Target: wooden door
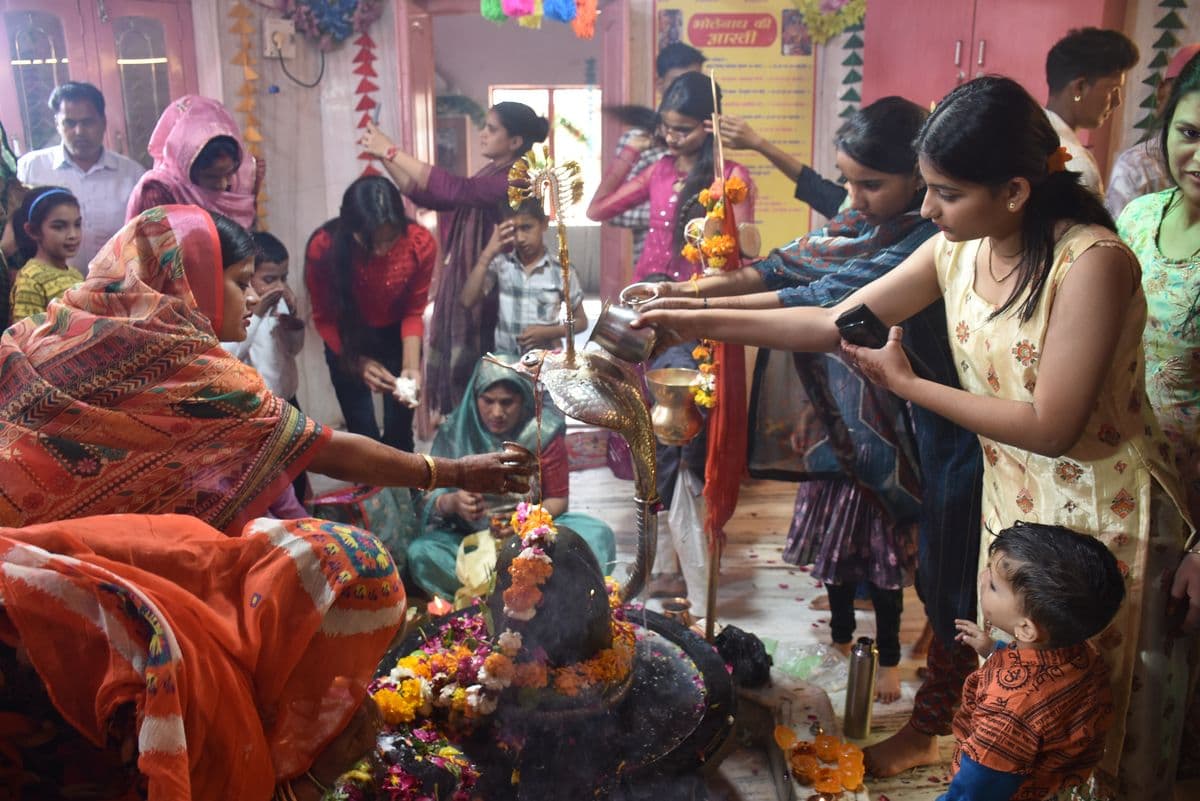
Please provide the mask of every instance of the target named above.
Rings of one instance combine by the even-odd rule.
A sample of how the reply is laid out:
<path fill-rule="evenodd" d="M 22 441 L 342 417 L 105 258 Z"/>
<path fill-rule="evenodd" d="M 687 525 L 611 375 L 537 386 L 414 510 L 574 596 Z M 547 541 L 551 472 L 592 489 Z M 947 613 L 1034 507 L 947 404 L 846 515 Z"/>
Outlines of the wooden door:
<path fill-rule="evenodd" d="M 967 68 L 972 40 L 971 36 L 976 0 L 888 0 L 871 3 L 866 17 L 863 76 L 863 104 L 869 103 L 886 96 L 900 95 L 927 108 L 968 77 Z"/>
<path fill-rule="evenodd" d="M 971 77 L 981 74 L 1002 74 L 1019 81 L 1041 105 L 1049 98 L 1045 74 L 1046 55 L 1052 46 L 1072 29 L 1090 26 L 1120 30 L 1124 27 L 1124 4 L 1117 0 L 1058 0 L 1050 4 L 1043 0 L 976 0 L 972 68 Z M 1107 175 L 1113 124 L 1111 118 L 1109 123 L 1095 131 L 1081 132 L 1083 141 L 1091 148 L 1099 163 L 1101 176 Z M 982 66 L 977 62 L 982 51 Z M 1021 31 L 1018 37 L 1012 31 Z"/>
<path fill-rule="evenodd" d="M 1019 81 L 1038 102 L 1044 104 L 1049 96 L 1045 73 L 1046 55 L 1055 43 L 1073 29 L 1089 26 L 1105 27 L 1105 0 L 1057 0 L 1050 4 L 1043 0 L 976 0 L 973 43 L 971 51 L 970 78 L 986 74 L 1001 74 Z M 1119 19 L 1114 27 L 1121 28 Z"/>
<path fill-rule="evenodd" d="M 94 43 L 85 19 L 88 15 L 77 0 L 0 0 L 0 28 L 7 57 L 0 59 L 0 108 L 6 132 L 14 139 L 22 152 L 58 144 L 59 138 L 47 102 L 54 87 L 68 80 L 90 81 L 95 60 Z"/>
<path fill-rule="evenodd" d="M 98 56 L 99 84 L 111 109 L 108 115 L 108 147 L 149 167 L 153 163 L 146 149 L 151 132 L 170 99 L 197 92 L 195 60 L 190 5 L 186 2 L 167 0 L 107 0 L 102 6 L 91 6 Z"/>

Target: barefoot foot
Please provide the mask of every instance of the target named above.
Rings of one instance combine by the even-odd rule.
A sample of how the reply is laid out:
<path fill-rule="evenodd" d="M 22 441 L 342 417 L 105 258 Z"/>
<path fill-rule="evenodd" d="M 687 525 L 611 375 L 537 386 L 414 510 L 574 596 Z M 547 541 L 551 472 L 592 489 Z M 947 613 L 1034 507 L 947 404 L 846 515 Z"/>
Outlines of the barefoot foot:
<path fill-rule="evenodd" d="M 875 694 L 875 701 L 881 703 L 892 703 L 899 699 L 901 694 L 900 683 L 900 675 L 898 666 L 892 666 L 888 667 L 880 666 L 877 672 Z"/>
<path fill-rule="evenodd" d="M 917 660 L 925 659 L 927 655 L 934 636 L 931 624 L 927 620 L 917 640 L 913 645 L 910 655 L 912 659 Z"/>
<path fill-rule="evenodd" d="M 938 764 L 940 760 L 937 738 L 917 731 L 908 722 L 902 729 L 890 737 L 864 750 L 865 766 L 869 774 L 878 778 L 890 777 L 919 766 Z"/>
<path fill-rule="evenodd" d="M 845 657 L 849 657 L 852 649 L 852 643 L 848 642 L 844 643 L 831 642 L 831 647 Z"/>

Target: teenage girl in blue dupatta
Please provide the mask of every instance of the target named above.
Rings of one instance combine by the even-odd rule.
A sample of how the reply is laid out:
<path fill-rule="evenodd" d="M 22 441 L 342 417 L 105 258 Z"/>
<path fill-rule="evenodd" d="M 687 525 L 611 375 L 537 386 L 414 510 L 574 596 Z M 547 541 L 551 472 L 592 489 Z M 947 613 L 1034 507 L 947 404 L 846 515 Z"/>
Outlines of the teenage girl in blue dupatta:
<path fill-rule="evenodd" d="M 477 365 L 466 396 L 440 426 L 432 446 L 432 455 L 445 457 L 490 452 L 502 448 L 505 441 L 513 441 L 539 455 L 539 468 L 535 473 L 532 493 L 553 516 L 557 526 L 564 526 L 578 533 L 589 545 L 606 574 L 615 563 L 615 538 L 610 526 L 591 516 L 567 511 L 569 496 L 569 469 L 565 439 L 566 423 L 563 414 L 547 402 L 538 417 L 532 385 L 508 368 L 483 359 Z M 489 528 L 489 512 L 520 500 L 517 495 L 487 495 L 450 488 L 434 490 L 424 500 L 422 535 L 408 547 L 408 567 L 411 577 L 422 590 L 448 599 L 454 596 L 460 584 L 456 572 L 457 553 L 465 535 Z"/>

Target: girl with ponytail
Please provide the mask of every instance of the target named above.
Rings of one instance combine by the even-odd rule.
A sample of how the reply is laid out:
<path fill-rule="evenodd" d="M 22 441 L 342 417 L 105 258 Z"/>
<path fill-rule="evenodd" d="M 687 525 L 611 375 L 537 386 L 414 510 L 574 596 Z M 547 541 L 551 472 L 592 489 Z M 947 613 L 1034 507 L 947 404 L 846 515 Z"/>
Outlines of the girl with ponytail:
<path fill-rule="evenodd" d="M 347 430 L 404 451 L 413 452 L 413 397 L 397 395 L 397 378 L 407 379 L 420 397 L 423 318 L 436 261 L 437 245 L 431 233 L 407 217 L 400 192 L 386 177 L 375 175 L 357 178 L 344 192 L 338 216 L 319 227 L 310 237 L 305 250 L 305 281 L 312 306 L 314 326 L 323 339 L 326 363 Z M 384 423 L 382 433 L 377 424 L 373 394 L 382 395 Z"/>
<path fill-rule="evenodd" d="M 439 225 L 444 262 L 438 276 L 426 361 L 426 397 L 433 413 L 447 414 L 457 407 L 467 390 L 479 358 L 494 349 L 494 333 L 498 317 L 498 295 L 493 291 L 470 310 L 459 304 L 459 296 L 479 256 L 501 218 L 501 209 L 507 204 L 508 172 L 514 162 L 549 135 L 550 122 L 522 102 L 499 102 L 490 109 L 479 135 L 480 151 L 488 163 L 473 176 L 460 176 L 422 161 L 398 147 L 370 122 L 359 142 L 366 152 L 380 159 L 385 169 L 404 195 L 419 207 L 448 213 Z"/>
<path fill-rule="evenodd" d="M 710 121 L 714 111 L 711 79 L 698 72 L 687 72 L 676 78 L 665 91 L 658 113 L 659 132 L 668 149 L 668 155 L 627 182 L 627 177 L 640 156 L 640 151 L 630 145 L 618 155 L 590 203 L 587 213 L 591 220 L 605 221 L 629 209 L 649 201 L 650 209 L 649 229 L 634 271 L 634 281 L 654 273 L 666 273 L 673 280 L 686 280 L 694 271 L 694 265 L 681 255 L 684 239 L 684 227 L 691 219 L 705 216 L 705 210 L 699 201 L 700 191 L 709 187 L 714 181 L 713 138 Z M 737 175 L 750 190 L 743 202 L 733 206 L 737 222 L 751 222 L 753 218 L 753 184 L 748 172 L 741 164 L 725 160 L 725 180 Z"/>
<path fill-rule="evenodd" d="M 669 297 L 644 313 L 641 320 L 681 334 L 789 350 L 842 350 L 875 383 L 978 434 L 984 454 L 982 555 L 996 534 L 1022 519 L 1061 525 L 1100 538 L 1120 561 L 1130 583 L 1127 601 L 1107 631 L 1093 642 L 1110 667 L 1114 716 L 1091 790 L 1095 797 L 1170 798 L 1184 707 L 1188 648 L 1169 646 L 1168 597 L 1191 600 L 1186 626 L 1200 628 L 1200 553 L 1189 552 L 1195 538 L 1179 507 L 1181 491 L 1145 392 L 1142 336 L 1147 311 L 1137 260 L 1115 235 L 1113 222 L 1097 198 L 1081 186 L 1041 108 L 1019 85 L 1006 77 L 984 77 L 955 88 L 935 109 L 916 138 L 919 167 L 928 188 L 921 212 L 941 230 L 901 265 L 832 308 L 673 310 Z M 962 390 L 916 376 L 904 352 L 899 323 L 939 300 L 944 301 L 950 342 Z M 867 751 L 868 768 L 880 776 L 938 761 L 936 735 L 914 718 L 900 733 Z M 840 341 L 837 317 L 863 303 L 891 328 L 887 344 L 877 350 Z"/>

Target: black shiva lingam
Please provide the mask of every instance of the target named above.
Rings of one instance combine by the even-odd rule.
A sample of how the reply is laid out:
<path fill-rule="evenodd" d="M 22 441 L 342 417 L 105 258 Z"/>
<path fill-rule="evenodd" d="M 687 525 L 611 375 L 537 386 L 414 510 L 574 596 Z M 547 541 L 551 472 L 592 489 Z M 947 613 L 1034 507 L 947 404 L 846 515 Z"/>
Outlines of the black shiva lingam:
<path fill-rule="evenodd" d="M 457 788 L 441 796 L 486 801 L 645 797 L 647 786 L 660 798 L 671 798 L 669 789 L 712 758 L 732 731 L 736 706 L 732 680 L 722 659 L 708 642 L 675 621 L 630 603 L 642 591 L 656 548 L 655 441 L 649 414 L 630 366 L 599 350 L 576 350 L 569 335 L 566 350 L 530 352 L 513 366 L 517 373 L 543 386 L 557 407 L 573 418 L 620 433 L 630 445 L 635 469 L 635 518 L 637 546 L 633 562 L 622 580 L 606 579 L 594 555 L 577 533 L 555 526 L 539 506 L 521 505 L 511 521 L 515 533 L 499 545 L 494 588 L 481 604 L 430 622 L 385 656 L 372 691 L 391 728 L 379 737 L 377 775 L 396 776 L 415 760 L 411 732 L 429 731 L 420 739 L 446 738 L 448 765 L 460 759 Z M 510 172 L 512 204 L 533 196 L 546 201 L 557 218 L 565 297 L 570 298 L 567 248 L 560 209 L 579 198 L 577 165 L 554 166 L 544 150 L 541 159 L 529 153 Z M 573 332 L 571 309 L 567 302 L 568 331 Z"/>

